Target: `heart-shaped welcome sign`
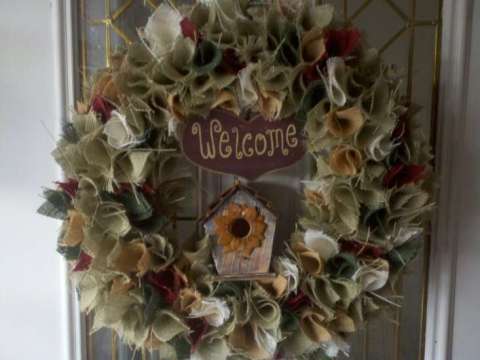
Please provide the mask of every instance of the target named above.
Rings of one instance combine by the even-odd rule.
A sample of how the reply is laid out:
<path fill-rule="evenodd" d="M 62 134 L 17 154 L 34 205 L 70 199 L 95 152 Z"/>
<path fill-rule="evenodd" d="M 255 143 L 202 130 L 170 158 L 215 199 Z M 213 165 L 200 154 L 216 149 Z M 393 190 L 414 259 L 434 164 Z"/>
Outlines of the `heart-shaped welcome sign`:
<path fill-rule="evenodd" d="M 205 117 L 193 117 L 187 122 L 183 131 L 182 140 L 183 152 L 190 161 L 203 168 L 222 173 L 236 175 L 252 180 L 268 172 L 289 166 L 300 160 L 305 155 L 305 148 L 302 135 L 293 118 L 284 119 L 272 122 L 266 120 L 263 116 L 258 115 L 247 121 L 226 110 L 214 109 Z"/>

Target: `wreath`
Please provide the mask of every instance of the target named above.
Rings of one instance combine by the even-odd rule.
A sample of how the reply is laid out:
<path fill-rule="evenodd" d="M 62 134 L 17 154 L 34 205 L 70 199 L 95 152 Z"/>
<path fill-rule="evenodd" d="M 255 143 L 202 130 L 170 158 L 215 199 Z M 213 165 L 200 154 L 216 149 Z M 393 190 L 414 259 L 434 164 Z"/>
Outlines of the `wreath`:
<path fill-rule="evenodd" d="M 376 50 L 365 47 L 359 31 L 335 22 L 333 7 L 313 0 L 295 1 L 204 0 L 179 9 L 168 3 L 162 3 L 139 32 L 140 41 L 114 57 L 111 67 L 100 71 L 93 80 L 88 99 L 78 103 L 71 120 L 65 124 L 53 156 L 65 172 L 65 180 L 44 191 L 45 202 L 38 211 L 42 214 L 64 220 L 57 248 L 70 264 L 70 275 L 78 291 L 81 310 L 94 313 L 93 331 L 106 327 L 115 330 L 125 343 L 139 349 L 157 350 L 161 359 L 227 359 L 332 358 L 348 351 L 347 335 L 355 332 L 373 312 L 390 307 L 395 301 L 389 296 L 397 275 L 414 259 L 421 245 L 422 226 L 432 205 L 429 196 L 430 148 L 414 118 L 418 109 L 401 96 L 401 78 L 394 67 L 383 64 Z M 239 251 L 248 256 L 264 242 L 265 220 L 255 207 L 232 203 L 214 221 L 218 241 L 209 236 L 191 242 L 178 238 L 174 230 L 177 213 L 191 200 L 192 176 L 179 145 L 178 134 L 188 117 L 205 114 L 216 107 L 235 114 L 258 113 L 272 122 L 294 116 L 304 130 L 306 147 L 316 166 L 314 175 L 304 182 L 304 211 L 290 240 L 272 260 L 272 278 L 237 282 L 217 280 L 211 254 L 215 240 L 228 252 Z M 248 223 L 255 230 L 247 236 L 240 223 Z"/>

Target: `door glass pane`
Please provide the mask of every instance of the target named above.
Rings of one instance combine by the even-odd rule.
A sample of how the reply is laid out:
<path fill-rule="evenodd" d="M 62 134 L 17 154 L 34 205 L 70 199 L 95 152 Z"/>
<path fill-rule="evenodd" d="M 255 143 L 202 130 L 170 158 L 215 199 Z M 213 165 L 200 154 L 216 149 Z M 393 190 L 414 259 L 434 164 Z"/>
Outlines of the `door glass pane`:
<path fill-rule="evenodd" d="M 362 30 L 369 44 L 380 49 L 386 62 L 396 64 L 404 70 L 405 78 L 403 89 L 405 96 L 423 107 L 420 118 L 425 129 L 434 132 L 431 128 L 436 118 L 435 109 L 437 93 L 438 55 L 438 29 L 440 0 L 333 0 L 339 17 Z M 78 46 L 76 50 L 78 67 L 78 95 L 86 93 L 91 78 L 95 71 L 109 65 L 112 53 L 137 40 L 137 29 L 145 24 L 149 15 L 161 0 L 79 0 L 75 5 Z M 407 274 L 400 279 L 397 291 L 401 291 L 404 296 L 397 299 L 402 307 L 384 314 L 372 320 L 352 340 L 352 359 L 377 360 L 421 359 L 423 355 L 424 312 L 425 308 L 427 256 L 420 256 L 411 266 Z M 300 208 L 298 192 L 301 186 L 300 181 L 309 172 L 309 160 L 305 159 L 294 167 L 261 177 L 259 181 L 249 184 L 264 196 L 271 199 L 281 218 L 280 241 L 288 238 Z M 220 191 L 232 185 L 235 179 L 230 176 L 222 176 L 195 169 L 197 177 L 196 200 L 190 209 L 185 209 L 184 214 L 179 214 L 178 230 L 185 234 L 193 233 L 196 227 L 195 220 L 216 197 Z M 91 319 L 87 318 L 84 334 L 88 359 L 157 359 L 155 354 L 136 354 L 121 344 L 109 331 L 103 330 L 88 336 Z M 425 254 L 428 253 L 428 239 L 426 239 Z"/>

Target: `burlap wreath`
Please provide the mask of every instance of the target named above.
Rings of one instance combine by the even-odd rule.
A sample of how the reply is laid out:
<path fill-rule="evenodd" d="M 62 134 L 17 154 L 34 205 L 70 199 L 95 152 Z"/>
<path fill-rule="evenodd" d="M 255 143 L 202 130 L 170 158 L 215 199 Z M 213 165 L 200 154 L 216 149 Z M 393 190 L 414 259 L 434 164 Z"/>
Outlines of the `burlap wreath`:
<path fill-rule="evenodd" d="M 380 60 L 377 50 L 364 48 L 359 31 L 334 23 L 334 7 L 311 0 L 291 1 L 206 0 L 178 9 L 164 2 L 139 32 L 141 40 L 114 58 L 113 66 L 100 72 L 93 82 L 91 97 L 79 105 L 64 129 L 53 155 L 66 175 L 55 190 L 45 190 L 46 203 L 38 210 L 43 214 L 65 220 L 57 247 L 71 265 L 71 277 L 77 287 L 82 310 L 94 313 L 94 330 L 106 327 L 115 330 L 128 345 L 160 351 L 161 359 L 229 359 L 330 358 L 348 352 L 347 335 L 356 331 L 371 312 L 390 306 L 389 290 L 397 274 L 416 256 L 426 213 L 431 207 L 427 179 L 430 172 L 430 148 L 413 120 L 415 109 L 401 98 L 400 77 Z M 190 243 L 176 237 L 171 227 L 180 206 L 188 201 L 193 179 L 179 149 L 175 129 L 192 114 L 204 114 L 217 106 L 241 115 L 245 111 L 257 112 L 274 122 L 293 114 L 306 131 L 309 152 L 316 164 L 315 174 L 305 182 L 305 210 L 291 239 L 274 258 L 272 268 L 277 277 L 269 281 L 215 282 L 209 237 Z"/>

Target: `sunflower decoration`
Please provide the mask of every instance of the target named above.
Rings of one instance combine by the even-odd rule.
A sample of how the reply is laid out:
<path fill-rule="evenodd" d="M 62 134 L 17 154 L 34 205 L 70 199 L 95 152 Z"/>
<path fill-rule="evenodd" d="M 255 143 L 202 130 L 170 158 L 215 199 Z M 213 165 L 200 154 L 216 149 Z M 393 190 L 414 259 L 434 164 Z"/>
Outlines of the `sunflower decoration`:
<path fill-rule="evenodd" d="M 267 226 L 264 216 L 259 213 L 258 209 L 244 204 L 230 203 L 214 220 L 215 228 L 215 232 L 218 237 L 219 244 L 223 246 L 225 252 L 241 251 L 246 256 L 250 256 L 256 248 L 261 247 L 264 239 Z"/>

